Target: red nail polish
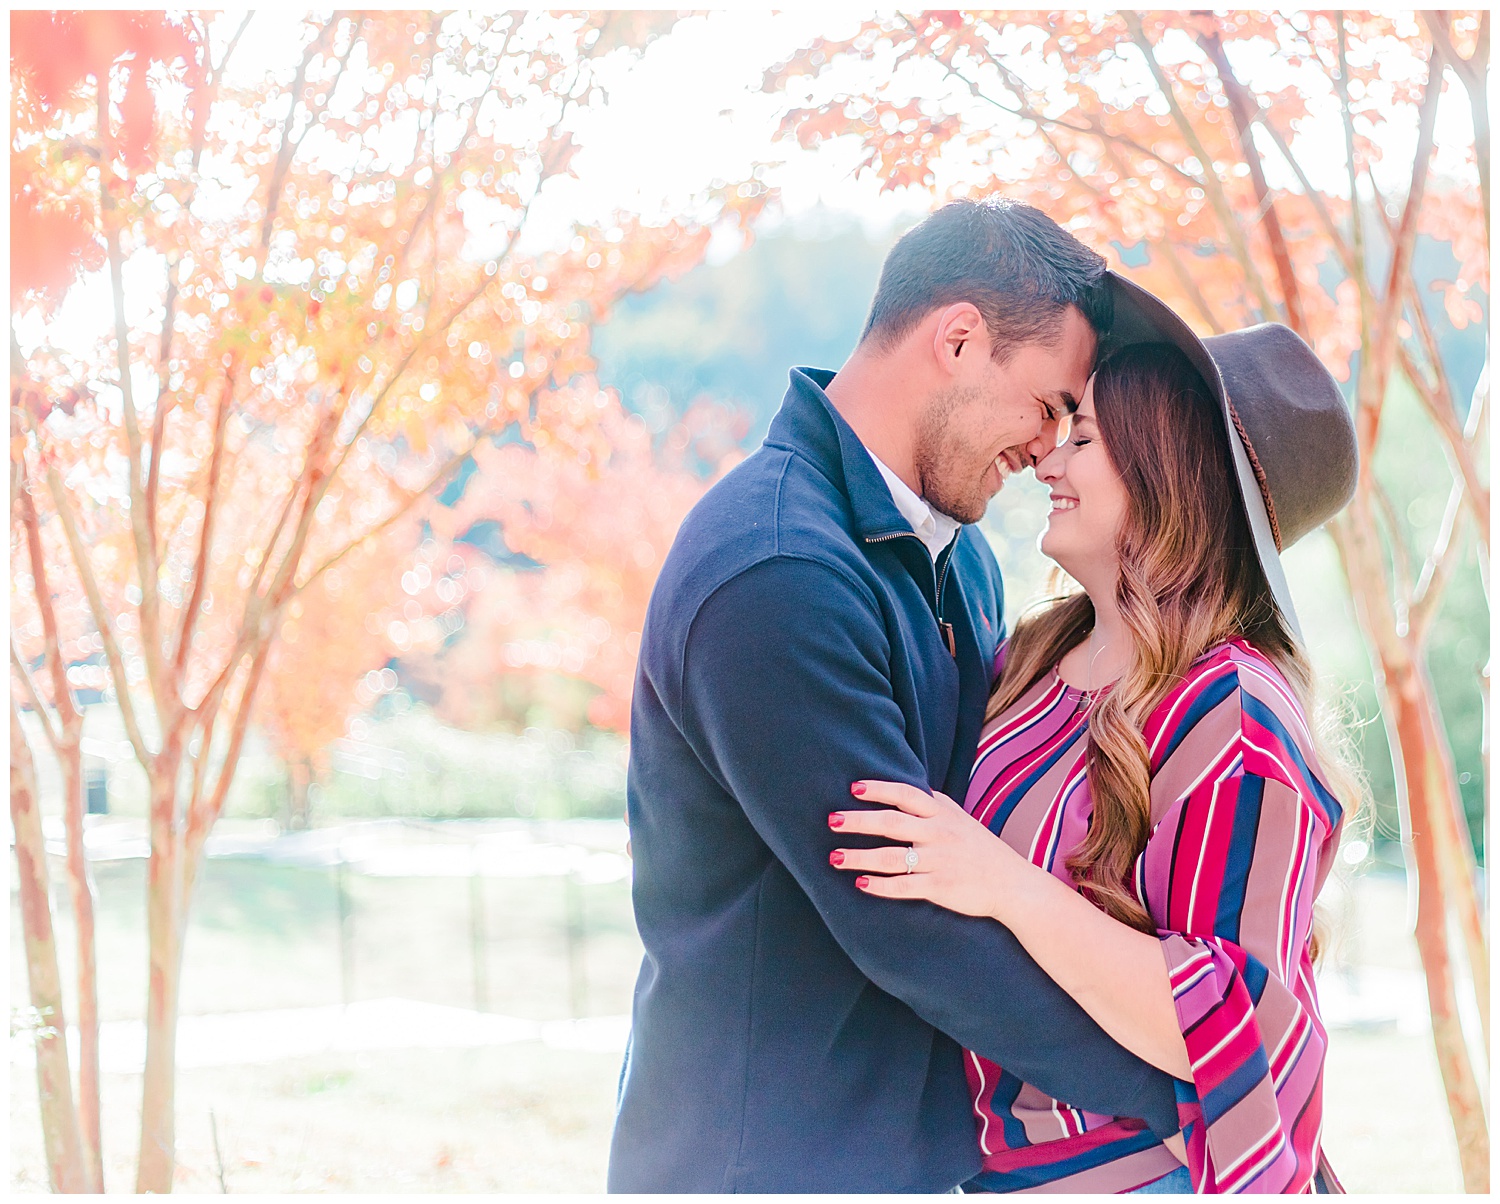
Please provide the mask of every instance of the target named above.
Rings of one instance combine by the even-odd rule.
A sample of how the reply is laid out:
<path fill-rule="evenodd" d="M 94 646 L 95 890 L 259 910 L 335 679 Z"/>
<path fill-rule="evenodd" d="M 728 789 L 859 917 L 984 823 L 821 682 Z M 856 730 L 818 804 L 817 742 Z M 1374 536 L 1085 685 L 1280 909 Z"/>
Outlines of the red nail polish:
<path fill-rule="evenodd" d="M 870 879 L 865 876 L 861 876 L 856 879 L 855 884 L 857 888 L 863 890 L 868 888 Z"/>
<path fill-rule="evenodd" d="M 857 782 L 851 785 L 851 793 L 855 796 L 863 796 L 866 791 L 866 787 L 864 783 Z"/>
<path fill-rule="evenodd" d="M 840 813 L 835 812 L 830 814 L 828 818 L 828 823 L 831 828 L 839 828 L 845 823 L 844 816 Z"/>
<path fill-rule="evenodd" d="M 830 853 L 829 861 L 835 867 L 842 865 L 845 859 L 845 856 L 842 850 L 835 850 Z"/>

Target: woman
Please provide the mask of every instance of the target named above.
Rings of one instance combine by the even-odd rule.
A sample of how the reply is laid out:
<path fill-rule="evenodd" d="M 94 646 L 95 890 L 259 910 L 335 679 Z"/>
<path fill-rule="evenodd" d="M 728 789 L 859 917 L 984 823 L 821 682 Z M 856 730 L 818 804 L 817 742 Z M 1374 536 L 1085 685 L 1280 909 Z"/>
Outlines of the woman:
<path fill-rule="evenodd" d="M 1021 622 L 1001 654 L 965 807 L 901 783 L 855 782 L 856 797 L 895 809 L 839 811 L 829 822 L 840 831 L 890 838 L 910 848 L 838 849 L 832 859 L 868 894 L 922 900 L 1007 924 L 1032 956 L 1117 1042 L 1177 1078 L 1182 1133 L 1164 1144 L 1138 1121 L 1090 1115 L 1054 1100 L 971 1052 L 966 1058 L 984 1164 L 968 1191 L 1190 1192 L 1311 1190 L 1320 1165 L 1321 1071 L 1326 1044 L 1313 979 L 1312 903 L 1331 866 L 1353 781 L 1307 724 L 1311 674 L 1279 572 L 1277 525 L 1293 539 L 1343 506 L 1352 480 L 1326 480 L 1309 506 L 1306 473 L 1278 473 L 1288 494 L 1278 498 L 1235 410 L 1222 401 L 1225 378 L 1238 407 L 1258 393 L 1250 383 L 1312 353 L 1284 327 L 1261 327 L 1212 352 L 1207 378 L 1177 346 L 1158 342 L 1127 347 L 1101 365 L 1062 442 L 1035 467 L 1052 491 L 1052 510 L 1039 546 L 1084 588 Z M 1285 379 L 1259 390 L 1295 404 L 1261 407 L 1255 417 L 1279 438 L 1277 456 L 1317 426 L 1298 406 L 1307 388 Z M 1352 463 L 1352 436 L 1335 422 L 1332 461 Z M 1318 364 L 1325 410 L 1338 389 Z M 1233 439 L 1242 439 L 1250 464 L 1236 466 Z M 1300 449 L 1323 459 L 1327 439 Z M 1177 343 L 1211 351 L 1188 334 Z"/>

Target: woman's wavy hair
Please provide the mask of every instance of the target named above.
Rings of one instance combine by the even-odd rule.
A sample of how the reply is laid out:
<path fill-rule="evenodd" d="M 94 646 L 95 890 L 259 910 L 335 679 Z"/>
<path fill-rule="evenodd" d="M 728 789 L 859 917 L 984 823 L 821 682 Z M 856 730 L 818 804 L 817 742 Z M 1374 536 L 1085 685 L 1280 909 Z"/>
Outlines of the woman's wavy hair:
<path fill-rule="evenodd" d="M 1141 726 L 1197 658 L 1235 636 L 1246 639 L 1280 670 L 1310 720 L 1315 714 L 1313 674 L 1306 653 L 1280 615 L 1258 560 L 1238 490 L 1222 411 L 1182 352 L 1166 343 L 1123 348 L 1101 364 L 1094 379 L 1095 417 L 1106 453 L 1123 482 L 1128 504 L 1116 546 L 1121 570 L 1115 599 L 1134 646 L 1128 666 L 1112 688 L 1096 697 L 1088 718 L 1087 772 L 1094 809 L 1086 840 L 1066 862 L 1077 884 L 1108 914 L 1145 932 L 1156 929 L 1133 888 L 1133 867 L 1150 834 L 1150 764 Z M 1077 591 L 1052 597 L 1018 623 L 986 712 L 990 720 L 1008 708 L 1093 629 L 1095 610 L 1086 592 Z M 1349 754 L 1348 733 L 1336 715 L 1309 723 L 1324 785 L 1353 813 L 1364 790 Z"/>

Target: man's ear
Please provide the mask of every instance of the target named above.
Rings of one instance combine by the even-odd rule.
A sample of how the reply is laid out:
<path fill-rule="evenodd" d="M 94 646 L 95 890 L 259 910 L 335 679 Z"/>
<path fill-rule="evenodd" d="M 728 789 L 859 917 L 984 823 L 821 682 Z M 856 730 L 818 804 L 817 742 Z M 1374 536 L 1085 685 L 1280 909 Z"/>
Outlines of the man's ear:
<path fill-rule="evenodd" d="M 938 312 L 933 334 L 933 352 L 941 368 L 950 374 L 954 374 L 976 354 L 987 356 L 989 339 L 984 319 L 976 307 L 970 302 L 959 302 L 946 307 Z"/>

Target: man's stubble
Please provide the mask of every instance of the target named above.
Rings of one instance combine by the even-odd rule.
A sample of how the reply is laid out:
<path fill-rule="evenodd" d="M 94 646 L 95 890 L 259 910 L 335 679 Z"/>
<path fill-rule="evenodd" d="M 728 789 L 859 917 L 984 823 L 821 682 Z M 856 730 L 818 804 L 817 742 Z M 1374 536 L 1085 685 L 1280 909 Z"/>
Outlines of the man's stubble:
<path fill-rule="evenodd" d="M 955 420 L 957 415 L 982 403 L 981 391 L 973 386 L 952 386 L 934 394 L 918 421 L 914 447 L 914 468 L 924 499 L 935 509 L 962 523 L 976 523 L 985 513 L 991 497 L 983 490 L 983 479 L 988 463 L 978 461 L 981 452 L 972 447 Z"/>

